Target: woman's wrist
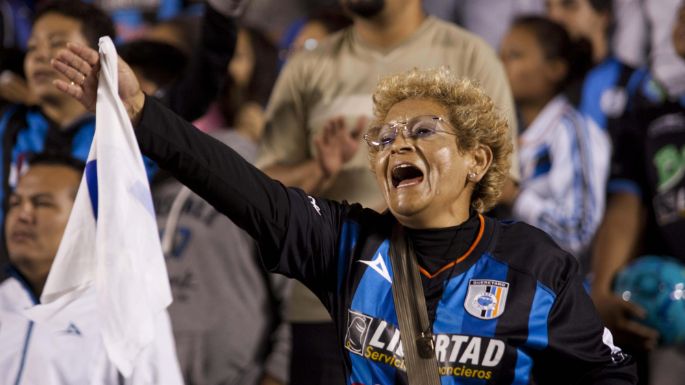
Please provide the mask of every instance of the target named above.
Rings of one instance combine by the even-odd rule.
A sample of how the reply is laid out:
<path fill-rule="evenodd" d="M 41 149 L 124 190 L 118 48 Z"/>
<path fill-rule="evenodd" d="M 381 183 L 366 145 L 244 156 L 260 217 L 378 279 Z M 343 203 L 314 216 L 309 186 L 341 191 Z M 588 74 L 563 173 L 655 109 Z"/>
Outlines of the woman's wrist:
<path fill-rule="evenodd" d="M 145 101 L 145 95 L 140 89 L 137 94 L 130 99 L 129 100 L 127 111 L 132 124 L 135 128 L 139 123 L 142 115 L 142 111 L 144 107 Z"/>

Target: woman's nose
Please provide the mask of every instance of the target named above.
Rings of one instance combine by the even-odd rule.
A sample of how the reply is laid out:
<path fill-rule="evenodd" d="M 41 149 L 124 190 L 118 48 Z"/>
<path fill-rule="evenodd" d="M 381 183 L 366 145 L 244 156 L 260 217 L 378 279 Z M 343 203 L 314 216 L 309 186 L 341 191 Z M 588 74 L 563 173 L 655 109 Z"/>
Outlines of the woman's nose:
<path fill-rule="evenodd" d="M 404 128 L 400 129 L 391 145 L 391 151 L 395 153 L 411 151 L 415 150 L 414 149 L 414 143 L 413 139 L 409 138 L 408 131 Z"/>

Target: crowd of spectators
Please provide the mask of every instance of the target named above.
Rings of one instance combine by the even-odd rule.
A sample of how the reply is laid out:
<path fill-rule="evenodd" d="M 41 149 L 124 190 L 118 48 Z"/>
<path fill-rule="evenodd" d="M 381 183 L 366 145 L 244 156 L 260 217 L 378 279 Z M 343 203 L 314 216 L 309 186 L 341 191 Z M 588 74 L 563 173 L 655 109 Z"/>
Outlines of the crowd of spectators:
<path fill-rule="evenodd" d="M 42 264 L 17 263 L 21 256 L 7 248 L 6 212 L 19 209 L 9 201 L 36 154 L 86 161 L 96 121 L 80 104 L 54 88 L 53 81 L 59 76 L 50 64 L 54 54 L 71 40 L 96 48 L 99 36 L 110 35 L 117 43 L 118 54 L 131 66 L 147 95 L 153 96 L 184 118 L 231 147 L 275 180 L 325 198 L 358 202 L 379 212 L 386 209 L 365 156 L 363 134 L 372 118 L 372 91 L 380 77 L 413 69 L 448 67 L 456 76 L 475 80 L 507 119 L 515 148 L 505 190 L 491 216 L 528 222 L 548 233 L 557 244 L 576 257 L 596 308 L 617 343 L 637 359 L 641 384 L 661 385 L 680 384 L 685 374 L 685 347 L 660 347 L 658 333 L 634 320 L 644 317 L 644 309 L 613 294 L 612 284 L 617 272 L 641 255 L 666 255 L 685 265 L 685 4 L 682 0 L 475 0 L 469 1 L 395 0 L 286 1 L 160 0 L 3 0 L 0 10 L 0 223 L 3 227 L 0 260 L 13 273 L 0 287 L 0 323 L 23 321 L 15 315 L 8 317 L 15 281 L 27 281 L 30 298 L 38 298 L 49 269 Z M 179 182 L 146 159 L 174 298 L 169 311 L 182 373 L 187 384 L 344 384 L 335 328 L 318 298 L 303 285 L 269 273 L 258 261 L 259 248 L 249 236 Z M 28 340 L 4 339 L 0 328 L 0 348 L 16 354 L 0 354 L 0 366 L 14 372 L 8 378 L 20 385 Z M 50 262 L 57 248 L 53 243 L 40 255 Z M 40 239 L 41 226 L 31 230 Z M 22 344 L 8 350 L 1 344 Z M 30 344 L 42 344 L 34 335 Z"/>

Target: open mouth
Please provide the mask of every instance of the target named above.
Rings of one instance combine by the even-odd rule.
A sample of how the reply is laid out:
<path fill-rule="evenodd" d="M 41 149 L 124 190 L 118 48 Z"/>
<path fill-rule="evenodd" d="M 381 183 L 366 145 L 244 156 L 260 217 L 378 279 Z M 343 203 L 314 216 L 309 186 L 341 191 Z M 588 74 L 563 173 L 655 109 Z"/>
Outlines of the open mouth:
<path fill-rule="evenodd" d="M 392 183 L 395 188 L 405 187 L 418 184 L 423 181 L 423 172 L 417 167 L 411 164 L 404 163 L 398 165 L 393 168 L 391 173 Z"/>

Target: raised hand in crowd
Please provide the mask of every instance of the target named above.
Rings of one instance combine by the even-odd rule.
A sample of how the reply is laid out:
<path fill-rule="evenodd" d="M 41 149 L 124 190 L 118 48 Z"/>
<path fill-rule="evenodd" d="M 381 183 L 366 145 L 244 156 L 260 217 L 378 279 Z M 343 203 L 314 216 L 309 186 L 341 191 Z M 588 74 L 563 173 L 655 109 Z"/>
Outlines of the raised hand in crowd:
<path fill-rule="evenodd" d="M 362 134 L 368 122 L 367 118 L 363 116 L 358 118 L 354 127 L 349 129 L 344 117 L 340 116 L 328 120 L 325 125 L 320 135 L 313 140 L 317 151 L 316 157 L 323 171 L 326 178 L 335 177 L 342 168 L 358 151 L 361 141 Z"/>

